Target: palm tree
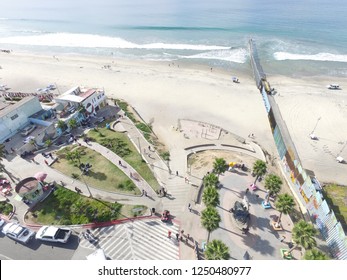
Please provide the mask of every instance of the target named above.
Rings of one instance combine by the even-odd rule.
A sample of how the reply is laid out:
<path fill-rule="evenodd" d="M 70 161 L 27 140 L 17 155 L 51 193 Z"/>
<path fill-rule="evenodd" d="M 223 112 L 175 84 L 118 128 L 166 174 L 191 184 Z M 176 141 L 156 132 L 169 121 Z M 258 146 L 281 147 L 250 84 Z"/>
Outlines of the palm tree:
<path fill-rule="evenodd" d="M 73 151 L 73 155 L 75 161 L 76 159 L 79 165 L 81 164 L 80 160 L 82 155 L 82 152 L 78 149 L 77 149 Z"/>
<path fill-rule="evenodd" d="M 80 164 L 81 155 L 82 155 L 81 151 L 77 149 L 73 151 L 67 151 L 65 155 L 67 160 L 71 162 L 76 164 Z"/>
<path fill-rule="evenodd" d="M 205 252 L 205 256 L 207 260 L 227 260 L 230 258 L 229 249 L 222 241 L 218 240 L 212 240 L 211 242 L 207 244 Z"/>
<path fill-rule="evenodd" d="M 203 227 L 207 229 L 208 233 L 207 243 L 209 242 L 210 234 L 210 233 L 218 228 L 221 220 L 221 218 L 216 208 L 212 207 L 213 206 L 208 206 L 206 209 L 201 212 L 201 222 Z"/>
<path fill-rule="evenodd" d="M 225 159 L 221 158 L 216 158 L 213 164 L 213 169 L 215 174 L 216 173 L 219 179 L 219 175 L 225 172 L 227 167 L 227 163 L 226 163 Z"/>
<path fill-rule="evenodd" d="M 317 233 L 317 231 L 312 224 L 308 223 L 303 220 L 300 220 L 299 222 L 294 225 L 292 232 L 292 238 L 296 245 L 287 253 L 289 253 L 298 245 L 302 246 L 305 249 L 311 249 L 317 245 L 316 241 L 314 237 Z"/>
<path fill-rule="evenodd" d="M 57 128 L 61 129 L 61 130 L 63 133 L 66 129 L 66 125 L 64 121 L 63 120 L 59 120 L 57 123 Z"/>
<path fill-rule="evenodd" d="M 218 181 L 219 181 L 217 176 L 215 175 L 217 174 L 211 173 L 207 175 L 206 174 L 204 178 L 203 179 L 203 183 L 205 187 L 208 186 L 212 186 L 216 187 L 218 183 Z"/>
<path fill-rule="evenodd" d="M 205 205 L 208 206 L 213 206 L 213 207 L 217 206 L 220 202 L 219 198 L 219 194 L 216 188 L 212 186 L 208 186 L 204 188 L 204 193 L 203 191 L 202 199 Z"/>
<path fill-rule="evenodd" d="M 51 139 L 48 139 L 45 141 L 45 145 L 48 147 L 50 147 L 53 143 Z"/>
<path fill-rule="evenodd" d="M 295 205 L 294 198 L 288 194 L 282 194 L 278 196 L 275 206 L 276 208 L 280 213 L 280 215 L 275 225 L 276 227 L 280 227 L 281 219 L 282 214 L 283 214 L 287 215 L 293 211 Z"/>
<path fill-rule="evenodd" d="M 329 258 L 326 254 L 321 251 L 317 249 L 313 248 L 313 249 L 306 251 L 303 258 L 305 260 L 329 260 Z"/>
<path fill-rule="evenodd" d="M 278 194 L 279 193 L 281 189 L 282 181 L 277 175 L 273 174 L 269 174 L 265 179 L 265 187 L 268 191 L 268 196 L 267 194 L 266 199 L 265 201 L 267 205 L 269 202 L 270 196 L 274 196 Z"/>
<path fill-rule="evenodd" d="M 265 162 L 261 160 L 258 160 L 254 163 L 253 168 L 253 173 L 256 177 L 254 183 L 255 185 L 260 176 L 261 177 L 265 175 L 267 171 L 266 163 Z"/>
<path fill-rule="evenodd" d="M 75 118 L 71 118 L 68 122 L 68 124 L 71 129 L 72 130 L 78 126 L 78 124 Z"/>

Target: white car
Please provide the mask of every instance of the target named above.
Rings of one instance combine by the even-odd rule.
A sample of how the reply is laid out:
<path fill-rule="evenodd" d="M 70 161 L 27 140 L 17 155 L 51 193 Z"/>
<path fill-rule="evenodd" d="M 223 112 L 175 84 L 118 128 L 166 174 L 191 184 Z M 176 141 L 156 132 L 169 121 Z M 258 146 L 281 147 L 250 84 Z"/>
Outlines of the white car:
<path fill-rule="evenodd" d="M 29 135 L 30 133 L 36 129 L 36 125 L 30 125 L 26 127 L 21 131 L 21 135 L 24 137 Z"/>
<path fill-rule="evenodd" d="M 13 223 L 8 223 L 3 227 L 2 232 L 7 236 L 17 241 L 25 244 L 27 243 L 34 237 L 35 233 L 35 232 L 29 229 L 24 227 L 17 223 L 15 223 L 11 222 Z"/>
<path fill-rule="evenodd" d="M 50 90 L 55 90 L 56 88 L 57 87 L 53 84 L 51 84 L 46 87 L 46 88 Z"/>
<path fill-rule="evenodd" d="M 72 230 L 68 228 L 60 228 L 53 226 L 44 226 L 40 228 L 36 234 L 36 239 L 38 239 L 44 241 L 57 242 L 62 243 L 66 243 L 70 237 L 72 232 Z"/>

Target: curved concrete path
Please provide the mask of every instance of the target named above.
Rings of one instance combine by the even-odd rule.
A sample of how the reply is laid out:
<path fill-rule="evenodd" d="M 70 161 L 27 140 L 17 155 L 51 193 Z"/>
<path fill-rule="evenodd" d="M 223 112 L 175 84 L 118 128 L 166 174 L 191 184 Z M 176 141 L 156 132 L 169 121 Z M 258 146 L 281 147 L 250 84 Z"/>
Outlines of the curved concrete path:
<path fill-rule="evenodd" d="M 175 148 L 170 149 L 170 168 L 152 148 L 150 152 L 148 147 L 152 147 L 128 117 L 122 117 L 118 120 L 129 138 L 152 170 L 159 183 L 167 190 L 168 195 L 160 199 L 153 189 L 142 179 L 139 181 L 133 180 L 140 190 L 145 190 L 150 197 L 128 195 L 100 190 L 91 186 L 89 188 L 94 197 L 103 199 L 109 201 L 136 205 L 140 204 L 156 208 L 158 213 L 168 208 L 175 218 L 180 221 L 181 227 L 188 233 L 199 243 L 207 238 L 207 231 L 201 226 L 199 213 L 205 208 L 202 204 L 195 204 L 194 197 L 196 196 L 197 186 L 201 184 L 202 176 L 196 176 L 187 175 L 187 157 L 192 151 L 192 147 L 195 151 L 207 150 L 202 147 L 194 149 L 193 144 L 198 146 L 204 143 L 211 143 L 204 139 L 190 140 L 185 138 L 183 133 L 180 141 Z M 75 191 L 75 187 L 81 189 L 84 195 L 88 195 L 88 190 L 85 183 L 71 178 L 48 166 L 44 161 L 48 159 L 48 164 L 53 160 L 44 158 L 41 154 L 35 155 L 35 162 L 29 162 L 23 159 L 18 156 L 6 163 L 8 170 L 18 177 L 22 178 L 33 176 L 36 172 L 43 171 L 48 174 L 48 180 L 57 182 L 64 181 L 65 187 Z M 97 143 L 91 142 L 87 144 L 80 140 L 79 141 L 82 145 L 92 149 L 101 154 L 117 166 L 120 159 L 124 167 L 119 166 L 122 171 L 130 178 L 130 172 L 137 173 L 132 167 L 116 154 Z M 23 203 L 12 198 L 15 197 L 9 197 L 10 201 L 16 204 L 16 213 L 15 217 L 18 221 L 23 222 L 23 216 L 28 207 Z M 187 245 L 182 244 L 180 249 L 181 255 L 181 259 L 195 259 L 195 254 L 193 249 L 193 243 Z M 241 152 L 243 152 L 234 145 L 221 145 L 227 143 L 226 138 L 219 140 L 213 139 L 214 145 L 214 149 L 220 149 Z M 247 143 L 256 151 L 248 154 L 257 158 L 261 157 L 261 150 L 255 143 Z M 188 203 L 192 203 L 193 209 L 192 213 L 188 209 Z M 189 176 L 189 183 L 185 180 L 185 176 Z"/>

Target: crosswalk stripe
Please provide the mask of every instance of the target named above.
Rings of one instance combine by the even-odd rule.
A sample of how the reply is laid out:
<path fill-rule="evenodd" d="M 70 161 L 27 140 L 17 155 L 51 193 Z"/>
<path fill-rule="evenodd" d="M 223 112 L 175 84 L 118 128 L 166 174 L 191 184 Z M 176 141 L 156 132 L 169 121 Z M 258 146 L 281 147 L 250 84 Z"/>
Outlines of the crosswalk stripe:
<path fill-rule="evenodd" d="M 175 233 L 179 231 L 179 225 L 175 224 L 168 224 L 163 222 L 159 219 L 154 219 L 152 218 L 147 220 L 138 220 L 131 222 L 102 228 L 94 229 L 90 232 L 98 239 L 98 243 L 92 243 L 85 239 L 81 235 L 80 246 L 92 249 L 102 248 L 107 256 L 112 259 L 136 259 L 140 260 L 153 259 L 164 260 L 179 259 L 179 244 L 176 240 Z M 168 239 L 168 233 L 169 229 L 172 233 L 172 238 Z"/>

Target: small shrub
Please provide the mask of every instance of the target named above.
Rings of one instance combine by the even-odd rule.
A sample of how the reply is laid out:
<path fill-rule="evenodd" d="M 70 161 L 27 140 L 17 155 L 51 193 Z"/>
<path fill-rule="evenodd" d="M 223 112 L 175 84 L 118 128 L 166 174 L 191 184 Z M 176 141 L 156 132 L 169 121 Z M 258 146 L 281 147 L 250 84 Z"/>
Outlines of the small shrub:
<path fill-rule="evenodd" d="M 170 154 L 167 150 L 166 152 L 163 152 L 159 155 L 164 159 L 162 160 L 169 161 L 170 161 Z"/>
<path fill-rule="evenodd" d="M 134 183 L 130 180 L 126 180 L 125 185 L 125 189 L 129 191 L 133 191 L 135 188 L 135 187 Z"/>

